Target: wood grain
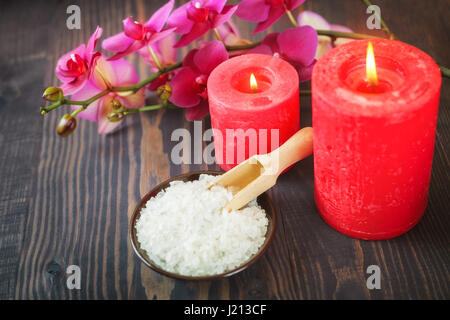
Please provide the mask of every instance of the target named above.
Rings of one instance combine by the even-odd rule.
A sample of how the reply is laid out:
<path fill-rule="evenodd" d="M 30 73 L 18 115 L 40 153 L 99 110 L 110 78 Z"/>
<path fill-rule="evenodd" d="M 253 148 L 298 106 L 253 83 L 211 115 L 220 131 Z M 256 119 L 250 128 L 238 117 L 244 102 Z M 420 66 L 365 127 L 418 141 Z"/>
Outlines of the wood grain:
<path fill-rule="evenodd" d="M 169 279 L 153 272 L 141 264 L 133 252 L 128 239 L 128 219 L 139 198 L 153 186 L 167 178 L 184 172 L 217 167 L 204 164 L 175 165 L 170 162 L 170 153 L 177 141 L 171 141 L 171 133 L 178 128 L 186 128 L 193 134 L 193 124 L 185 121 L 182 113 L 176 110 L 156 111 L 129 117 L 117 132 L 107 136 L 100 136 L 94 123 L 80 121 L 76 132 L 65 140 L 55 134 L 56 123 L 65 110 L 57 110 L 43 117 L 39 115 L 40 95 L 46 86 L 57 83 L 53 70 L 59 56 L 86 41 L 97 25 L 103 26 L 105 38 L 122 30 L 121 20 L 129 15 L 144 20 L 165 1 L 126 1 L 79 1 L 5 1 L 0 3 L 1 48 L 0 61 L 0 164 L 0 299 L 450 299 L 449 252 L 449 127 L 450 121 L 448 79 L 443 81 L 428 209 L 422 221 L 406 235 L 387 241 L 363 241 L 351 239 L 338 233 L 325 224 L 317 213 L 313 198 L 313 163 L 312 157 L 294 166 L 269 193 L 281 217 L 278 230 L 272 245 L 262 259 L 245 271 L 228 279 L 209 282 L 188 282 Z M 375 1 L 381 8 L 383 17 L 398 38 L 425 50 L 439 62 L 448 65 L 450 25 L 447 18 L 450 14 L 447 0 L 433 1 L 432 8 L 424 1 Z M 357 32 L 367 33 L 365 8 L 361 1 L 307 0 L 301 9 L 317 11 L 334 24 L 345 24 Z M 69 4 L 78 4 L 82 11 L 82 30 L 69 31 L 66 27 L 66 9 Z M 72 264 L 79 265 L 82 273 L 81 290 L 67 290 L 65 269 Z M 374 264 L 380 266 L 382 275 L 381 290 L 368 290 L 366 286 L 366 268 Z M 309 97 L 301 97 L 301 124 L 311 125 L 311 106 Z M 263 35 L 251 35 L 253 25 L 238 21 L 243 37 L 261 39 Z M 132 60 L 141 76 L 149 75 L 147 68 L 136 56 Z M 287 19 L 282 19 L 270 28 L 270 33 L 290 27 Z M 203 121 L 203 130 L 210 128 L 209 118 Z"/>

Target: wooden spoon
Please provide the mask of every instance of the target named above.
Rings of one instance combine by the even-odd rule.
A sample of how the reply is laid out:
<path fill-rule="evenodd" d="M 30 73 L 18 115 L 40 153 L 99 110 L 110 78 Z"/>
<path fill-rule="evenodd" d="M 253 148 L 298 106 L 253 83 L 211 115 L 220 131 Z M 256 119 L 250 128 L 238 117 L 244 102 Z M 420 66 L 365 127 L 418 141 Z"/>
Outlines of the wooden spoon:
<path fill-rule="evenodd" d="M 218 185 L 227 188 L 232 192 L 233 197 L 224 208 L 229 211 L 234 210 L 238 210 L 267 190 L 274 186 L 279 175 L 287 168 L 298 161 L 312 154 L 313 148 L 313 128 L 309 127 L 305 127 L 295 134 L 281 146 L 277 149 L 268 154 L 260 155 L 255 155 L 246 160 L 224 174 L 208 187 Z"/>

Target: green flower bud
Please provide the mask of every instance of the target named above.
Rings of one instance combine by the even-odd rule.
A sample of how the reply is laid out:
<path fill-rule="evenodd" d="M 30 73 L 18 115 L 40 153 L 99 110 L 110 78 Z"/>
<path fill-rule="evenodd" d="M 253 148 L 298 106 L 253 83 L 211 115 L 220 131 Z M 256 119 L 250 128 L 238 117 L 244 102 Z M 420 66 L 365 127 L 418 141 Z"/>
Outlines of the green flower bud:
<path fill-rule="evenodd" d="M 114 98 L 111 102 L 112 109 L 115 110 L 120 110 L 118 109 L 122 108 L 122 104 L 120 103 L 121 102 L 115 99 Z"/>
<path fill-rule="evenodd" d="M 75 129 L 77 125 L 77 123 L 76 118 L 73 117 L 69 114 L 64 114 L 62 118 L 60 120 L 57 127 L 57 134 L 63 137 L 66 137 L 72 133 Z"/>
<path fill-rule="evenodd" d="M 113 112 L 109 114 L 108 115 L 107 117 L 110 122 L 116 122 L 120 121 L 124 119 L 124 113 L 120 112 Z"/>
<path fill-rule="evenodd" d="M 59 101 L 63 96 L 62 90 L 60 88 L 51 86 L 53 87 L 48 87 L 44 92 L 42 96 L 45 100 L 53 102 Z"/>
<path fill-rule="evenodd" d="M 167 102 L 170 97 L 172 93 L 172 88 L 167 84 L 166 84 L 159 86 L 157 89 L 157 94 L 160 99 L 163 103 L 167 103 Z"/>

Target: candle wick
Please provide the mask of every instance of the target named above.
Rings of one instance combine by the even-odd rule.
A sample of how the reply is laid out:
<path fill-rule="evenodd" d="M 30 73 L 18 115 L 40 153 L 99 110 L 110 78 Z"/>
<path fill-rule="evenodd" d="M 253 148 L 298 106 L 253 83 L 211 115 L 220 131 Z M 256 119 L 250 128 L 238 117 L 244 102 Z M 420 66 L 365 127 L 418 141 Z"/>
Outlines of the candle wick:
<path fill-rule="evenodd" d="M 369 87 L 370 85 L 370 89 L 372 93 L 375 93 L 376 91 L 377 83 L 375 81 L 371 81 L 371 79 L 367 79 L 367 83 Z"/>

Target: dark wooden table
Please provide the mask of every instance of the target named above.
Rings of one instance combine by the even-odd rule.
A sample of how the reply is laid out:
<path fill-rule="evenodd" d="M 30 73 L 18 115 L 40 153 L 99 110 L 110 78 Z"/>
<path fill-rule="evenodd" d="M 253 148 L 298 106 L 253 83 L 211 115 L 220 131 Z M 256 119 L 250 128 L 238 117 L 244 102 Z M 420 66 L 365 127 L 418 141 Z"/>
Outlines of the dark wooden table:
<path fill-rule="evenodd" d="M 428 208 L 423 219 L 413 230 L 402 236 L 388 241 L 358 241 L 340 234 L 324 223 L 318 214 L 313 199 L 313 158 L 303 161 L 281 177 L 277 186 L 269 192 L 281 217 L 275 240 L 265 255 L 249 269 L 228 279 L 209 282 L 176 281 L 155 273 L 143 265 L 133 253 L 128 237 L 128 219 L 139 198 L 159 182 L 181 173 L 201 169 L 207 169 L 207 165 L 173 165 L 170 161 L 170 152 L 175 143 L 169 137 L 175 128 L 193 129 L 193 124 L 185 121 L 182 113 L 175 110 L 152 112 L 128 117 L 119 131 L 107 136 L 96 134 L 96 124 L 81 120 L 75 134 L 64 140 L 55 134 L 56 125 L 64 110 L 57 110 L 42 118 L 39 112 L 43 88 L 58 83 L 53 71 L 58 57 L 88 39 L 97 24 L 104 28 L 104 37 L 121 31 L 121 20 L 130 15 L 145 20 L 163 1 L 129 1 L 1 1 L 0 6 L 0 240 L 0 299 L 332 299 L 450 299 L 449 244 L 449 148 L 450 100 L 449 79 L 443 80 Z M 438 63 L 449 65 L 450 6 L 447 0 L 432 1 L 375 1 L 381 8 L 383 17 L 399 38 L 428 52 Z M 357 32 L 379 34 L 367 30 L 365 7 L 361 1 L 308 0 L 301 8 L 316 11 L 333 23 L 346 25 Z M 66 27 L 66 8 L 73 3 L 80 5 L 82 16 L 81 30 L 70 31 Z M 77 264 L 81 271 L 81 290 L 69 290 L 66 286 L 66 267 Z M 381 290 L 368 290 L 366 285 L 368 265 L 379 265 L 381 272 Z M 301 125 L 311 125 L 311 97 L 301 97 Z M 245 38 L 261 39 L 250 35 L 251 27 L 240 20 L 239 25 Z M 138 58 L 133 58 L 141 76 L 149 75 L 146 67 Z M 275 23 L 271 31 L 289 28 L 288 19 Z M 203 123 L 204 128 L 211 126 L 207 118 Z"/>

